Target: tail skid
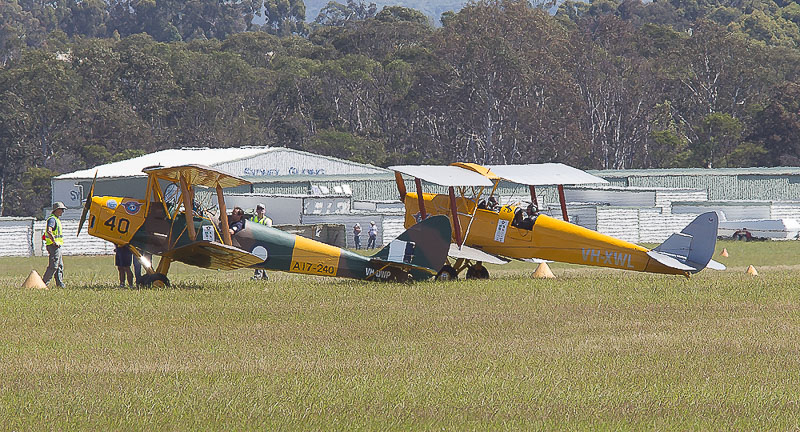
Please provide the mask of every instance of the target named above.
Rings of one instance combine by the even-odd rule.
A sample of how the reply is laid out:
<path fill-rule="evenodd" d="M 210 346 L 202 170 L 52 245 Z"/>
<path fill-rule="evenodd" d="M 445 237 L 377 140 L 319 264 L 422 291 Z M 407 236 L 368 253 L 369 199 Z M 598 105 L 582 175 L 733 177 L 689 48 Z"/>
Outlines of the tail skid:
<path fill-rule="evenodd" d="M 724 270 L 726 266 L 711 259 L 715 249 L 719 220 L 719 216 L 714 212 L 708 212 L 698 216 L 679 233 L 672 234 L 668 239 L 648 253 L 651 258 L 666 266 L 691 273 L 695 273 L 707 267 L 719 270 Z"/>

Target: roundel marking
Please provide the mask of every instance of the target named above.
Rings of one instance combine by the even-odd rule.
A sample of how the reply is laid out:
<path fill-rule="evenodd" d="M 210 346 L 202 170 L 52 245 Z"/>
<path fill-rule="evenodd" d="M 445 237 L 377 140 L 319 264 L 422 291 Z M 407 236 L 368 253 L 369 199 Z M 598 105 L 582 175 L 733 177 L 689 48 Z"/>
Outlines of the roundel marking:
<path fill-rule="evenodd" d="M 268 253 L 267 249 L 262 246 L 256 246 L 252 251 L 251 253 L 257 256 L 263 260 L 266 261 L 268 257 Z"/>

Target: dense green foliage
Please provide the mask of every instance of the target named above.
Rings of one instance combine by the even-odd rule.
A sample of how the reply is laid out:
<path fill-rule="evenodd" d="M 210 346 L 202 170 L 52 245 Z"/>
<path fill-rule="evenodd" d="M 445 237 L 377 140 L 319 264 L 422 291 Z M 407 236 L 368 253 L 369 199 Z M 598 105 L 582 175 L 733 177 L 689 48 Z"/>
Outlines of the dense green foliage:
<path fill-rule="evenodd" d="M 187 146 L 281 145 L 385 165 L 398 162 L 437 163 L 465 160 L 487 163 L 563 162 L 583 168 L 713 167 L 797 164 L 800 153 L 800 56 L 796 47 L 800 39 L 800 6 L 795 3 L 755 3 L 602 1 L 562 4 L 555 17 L 520 0 L 483 0 L 442 16 L 443 27 L 435 27 L 422 12 L 398 6 L 379 10 L 362 1 L 330 2 L 313 24 L 304 23 L 305 6 L 301 0 L 175 1 L 163 0 L 61 1 L 0 0 L 0 215 L 33 215 L 49 203 L 47 176 L 160 149 Z M 267 20 L 262 26 L 253 23 L 257 14 Z"/>

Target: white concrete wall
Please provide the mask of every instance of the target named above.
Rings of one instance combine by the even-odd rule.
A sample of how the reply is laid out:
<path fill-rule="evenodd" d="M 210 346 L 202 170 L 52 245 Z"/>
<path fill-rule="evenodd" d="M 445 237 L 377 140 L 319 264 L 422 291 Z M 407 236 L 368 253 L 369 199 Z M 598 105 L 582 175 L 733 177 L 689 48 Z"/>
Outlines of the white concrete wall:
<path fill-rule="evenodd" d="M 63 248 L 63 255 L 109 255 L 114 253 L 114 244 L 105 240 L 88 235 L 87 224 L 84 225 L 80 235 L 76 237 L 79 220 L 64 220 L 62 217 L 62 232 L 64 241 Z M 35 221 L 34 230 L 44 232 L 45 226 L 45 221 Z M 43 242 L 40 235 L 38 239 L 33 237 L 33 241 Z M 41 247 L 45 256 L 47 254 L 43 245 Z"/>
<path fill-rule="evenodd" d="M 800 202 L 772 202 L 770 210 L 771 219 L 795 219 L 800 221 Z"/>
<path fill-rule="evenodd" d="M 672 205 L 672 202 L 679 201 L 708 201 L 708 193 L 706 190 L 698 189 L 678 189 L 676 190 L 656 190 L 655 202 L 655 206 L 661 208 L 670 209 Z"/>
<path fill-rule="evenodd" d="M 357 223 L 359 223 L 363 231 L 360 236 L 362 248 L 366 247 L 368 240 L 368 233 L 370 225 L 370 221 L 375 221 L 378 229 L 378 235 L 376 243 L 379 247 L 386 244 L 401 234 L 406 229 L 403 227 L 404 221 L 404 215 L 400 214 L 381 215 L 371 214 L 313 214 L 309 215 L 303 215 L 303 224 L 307 225 L 319 223 L 330 224 L 343 224 L 346 228 L 347 237 L 346 248 L 354 248 L 353 226 Z"/>
<path fill-rule="evenodd" d="M 619 208 L 611 208 L 597 207 L 597 231 L 614 237 L 620 239 L 635 243 L 639 242 L 639 213 L 638 209 Z"/>
<path fill-rule="evenodd" d="M 674 233 L 679 232 L 694 219 L 699 214 L 676 214 L 658 209 L 639 209 L 639 242 L 644 243 L 661 243 Z"/>
<path fill-rule="evenodd" d="M 673 203 L 671 212 L 674 214 L 699 214 L 710 211 L 716 211 L 724 213 L 726 220 L 737 220 L 770 219 L 772 203 L 767 201 L 759 202 L 733 202 L 729 201 L 723 202 L 718 202 L 710 201 L 706 203 L 691 202 L 687 203 L 677 202 Z"/>
<path fill-rule="evenodd" d="M 656 203 L 656 193 L 652 190 L 619 190 L 605 189 L 565 188 L 565 197 L 567 202 L 600 203 L 605 203 L 613 206 L 634 207 L 653 207 Z"/>
<path fill-rule="evenodd" d="M 31 256 L 34 252 L 33 236 L 34 226 L 34 218 L 0 218 L 0 256 Z"/>

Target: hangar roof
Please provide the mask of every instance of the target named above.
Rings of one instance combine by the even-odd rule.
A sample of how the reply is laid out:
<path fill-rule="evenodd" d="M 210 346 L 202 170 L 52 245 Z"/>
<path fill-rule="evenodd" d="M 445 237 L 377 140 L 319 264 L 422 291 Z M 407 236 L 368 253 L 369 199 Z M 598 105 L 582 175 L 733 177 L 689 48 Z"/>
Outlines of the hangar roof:
<path fill-rule="evenodd" d="M 760 167 L 738 168 L 678 168 L 656 169 L 637 169 L 615 170 L 587 170 L 591 174 L 605 178 L 629 177 L 638 176 L 702 176 L 725 175 L 762 175 L 775 176 L 800 175 L 800 167 L 782 166 L 784 167 Z"/>
<path fill-rule="evenodd" d="M 245 161 L 251 158 L 275 152 L 288 152 L 299 156 L 310 157 L 326 162 L 349 165 L 360 168 L 365 173 L 389 173 L 385 169 L 374 166 L 282 147 L 241 147 L 237 148 L 187 148 L 163 150 L 134 158 L 97 166 L 92 168 L 59 175 L 54 179 L 92 179 L 97 171 L 97 178 L 111 178 L 144 177 L 143 168 L 157 166 L 168 167 L 191 164 L 203 165 L 214 167 L 239 161 Z M 223 167 L 221 171 L 227 171 Z M 241 176 L 241 173 L 234 173 Z"/>

